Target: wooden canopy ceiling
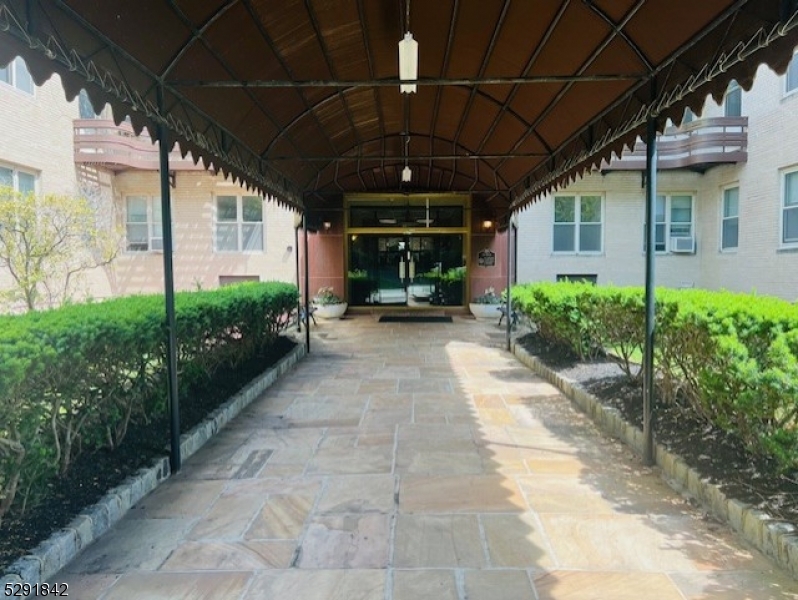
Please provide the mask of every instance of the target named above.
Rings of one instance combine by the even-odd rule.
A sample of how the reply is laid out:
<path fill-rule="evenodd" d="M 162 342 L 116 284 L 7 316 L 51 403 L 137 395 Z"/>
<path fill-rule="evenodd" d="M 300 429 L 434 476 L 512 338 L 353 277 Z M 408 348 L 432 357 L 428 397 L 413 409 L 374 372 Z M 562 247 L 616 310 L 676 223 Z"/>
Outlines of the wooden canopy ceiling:
<path fill-rule="evenodd" d="M 708 92 L 719 97 L 732 77 L 747 89 L 761 62 L 783 72 L 798 41 L 798 0 L 269 0 L 138 0 L 132 3 L 91 0 L 0 0 L 0 65 L 22 54 L 38 83 L 57 71 L 70 99 L 84 87 L 97 107 L 109 101 L 118 121 L 129 115 L 137 129 L 163 123 L 185 151 L 281 202 L 300 208 L 348 192 L 467 192 L 494 206 L 518 208 L 632 142 L 650 117 L 680 119 L 686 105 L 699 112 Z M 419 44 L 419 86 L 416 95 L 399 93 L 397 42 L 410 30 Z M 402 183 L 400 174 L 406 163 L 413 169 L 412 182 Z"/>

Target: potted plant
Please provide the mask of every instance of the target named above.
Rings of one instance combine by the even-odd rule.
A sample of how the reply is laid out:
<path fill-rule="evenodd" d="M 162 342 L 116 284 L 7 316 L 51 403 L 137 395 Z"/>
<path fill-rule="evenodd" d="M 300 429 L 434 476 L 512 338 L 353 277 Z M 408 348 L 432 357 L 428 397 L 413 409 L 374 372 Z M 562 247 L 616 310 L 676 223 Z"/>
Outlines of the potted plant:
<path fill-rule="evenodd" d="M 442 273 L 438 282 L 439 304 L 444 304 L 450 306 L 463 306 L 463 290 L 465 283 L 466 267 L 453 267 Z"/>
<path fill-rule="evenodd" d="M 474 316 L 479 319 L 489 319 L 496 318 L 499 314 L 500 306 L 502 302 L 501 296 L 496 294 L 493 287 L 488 287 L 483 294 L 475 297 L 469 304 L 469 309 Z"/>
<path fill-rule="evenodd" d="M 321 287 L 313 298 L 314 316 L 326 319 L 338 319 L 345 313 L 348 305 L 338 296 L 334 292 L 332 287 Z"/>

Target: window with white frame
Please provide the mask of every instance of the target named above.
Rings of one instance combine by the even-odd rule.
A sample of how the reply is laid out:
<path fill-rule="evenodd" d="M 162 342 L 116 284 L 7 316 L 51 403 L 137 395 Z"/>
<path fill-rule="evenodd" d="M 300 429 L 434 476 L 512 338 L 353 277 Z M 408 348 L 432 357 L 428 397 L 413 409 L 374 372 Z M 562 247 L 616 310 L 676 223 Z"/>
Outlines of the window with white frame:
<path fill-rule="evenodd" d="M 693 195 L 679 194 L 672 195 L 657 195 L 655 209 L 655 252 L 667 252 L 671 250 L 670 242 L 672 238 L 692 238 L 694 229 L 693 216 Z M 645 236 L 644 238 L 644 251 L 645 249 Z M 644 224 L 644 236 L 646 230 Z"/>
<path fill-rule="evenodd" d="M 732 250 L 738 248 L 739 238 L 739 187 L 732 187 L 723 190 L 721 228 L 721 250 Z"/>
<path fill-rule="evenodd" d="M 34 83 L 25 63 L 21 58 L 16 58 L 5 66 L 0 68 L 0 81 L 13 87 L 25 93 L 32 95 L 34 92 Z"/>
<path fill-rule="evenodd" d="M 264 247 L 263 224 L 263 203 L 260 197 L 254 196 L 233 196 L 221 195 L 216 197 L 215 224 L 215 243 L 216 251 L 223 252 L 254 252 L 263 251 Z"/>
<path fill-rule="evenodd" d="M 37 175 L 17 169 L 12 167 L 8 167 L 0 165 L 0 187 L 4 186 L 12 188 L 17 191 L 24 194 L 31 193 L 36 193 L 36 189 Z"/>
<path fill-rule="evenodd" d="M 554 196 L 553 253 L 601 253 L 603 242 L 602 197 L 594 195 L 579 195 L 575 196 Z"/>
<path fill-rule="evenodd" d="M 785 76 L 785 94 L 791 94 L 798 91 L 798 52 L 794 53 Z"/>
<path fill-rule="evenodd" d="M 163 233 L 161 204 L 160 197 L 140 196 L 127 196 L 126 201 L 126 249 L 131 252 L 144 252 L 156 250 L 163 250 Z"/>
<path fill-rule="evenodd" d="M 739 85 L 736 81 L 732 80 L 727 89 L 724 99 L 724 115 L 727 117 L 737 117 L 742 116 L 742 91 Z"/>
<path fill-rule="evenodd" d="M 784 173 L 783 177 L 782 210 L 782 244 L 790 246 L 798 246 L 798 170 L 790 172 Z"/>

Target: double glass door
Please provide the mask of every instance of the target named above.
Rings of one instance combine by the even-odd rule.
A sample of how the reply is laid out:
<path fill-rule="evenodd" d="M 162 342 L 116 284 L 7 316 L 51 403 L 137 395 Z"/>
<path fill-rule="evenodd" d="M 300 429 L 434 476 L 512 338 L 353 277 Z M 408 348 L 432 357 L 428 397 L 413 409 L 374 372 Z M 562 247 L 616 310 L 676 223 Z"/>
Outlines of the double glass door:
<path fill-rule="evenodd" d="M 349 236 L 349 261 L 348 270 L 349 304 L 356 306 L 463 306 L 465 274 L 464 236 L 460 234 L 381 234 L 357 234 Z"/>

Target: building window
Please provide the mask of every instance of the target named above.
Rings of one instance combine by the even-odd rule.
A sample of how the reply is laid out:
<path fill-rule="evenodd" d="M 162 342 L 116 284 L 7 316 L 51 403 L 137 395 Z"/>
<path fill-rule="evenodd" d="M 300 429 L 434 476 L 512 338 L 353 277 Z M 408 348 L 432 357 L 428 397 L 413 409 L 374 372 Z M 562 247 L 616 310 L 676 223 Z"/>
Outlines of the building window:
<path fill-rule="evenodd" d="M 602 198 L 598 196 L 557 196 L 554 200 L 553 251 L 568 253 L 601 253 L 603 233 L 602 228 Z"/>
<path fill-rule="evenodd" d="M 556 274 L 556 282 L 565 282 L 586 283 L 597 284 L 598 274 Z"/>
<path fill-rule="evenodd" d="M 85 89 L 81 89 L 78 95 L 78 101 L 79 115 L 81 119 L 97 119 L 101 118 L 101 112 L 99 113 L 95 112 L 94 108 Z"/>
<path fill-rule="evenodd" d="M 263 232 L 263 204 L 261 198 L 254 196 L 217 196 L 216 201 L 215 234 L 216 250 L 222 252 L 250 252 L 263 251 L 264 247 Z"/>
<path fill-rule="evenodd" d="M 137 196 L 131 196 L 126 198 L 126 249 L 131 252 L 145 252 L 155 250 L 163 250 L 163 230 L 162 223 L 161 202 L 159 197 Z"/>
<path fill-rule="evenodd" d="M 655 252 L 665 252 L 672 251 L 671 244 L 671 238 L 680 238 L 691 239 L 693 235 L 693 197 L 689 195 L 658 195 L 656 199 L 655 214 Z M 644 251 L 645 249 L 645 237 L 644 239 Z M 644 236 L 646 230 L 644 225 Z"/>
<path fill-rule="evenodd" d="M 0 68 L 0 81 L 28 94 L 33 95 L 34 91 L 34 84 L 31 76 L 24 61 L 20 58 L 16 58 L 5 66 Z"/>
<path fill-rule="evenodd" d="M 24 194 L 31 193 L 36 193 L 36 188 L 37 176 L 33 174 L 9 167 L 0 166 L 0 186 L 10 187 L 19 192 Z"/>
<path fill-rule="evenodd" d="M 782 231 L 782 244 L 787 245 L 798 245 L 798 170 L 784 174 L 783 183 Z"/>
<path fill-rule="evenodd" d="M 742 116 L 742 91 L 738 83 L 733 80 L 729 85 L 726 92 L 724 100 L 724 113 L 726 117 L 738 117 Z"/>
<path fill-rule="evenodd" d="M 256 275 L 219 275 L 219 285 L 222 286 L 233 285 L 241 283 L 250 282 L 260 282 L 260 276 Z"/>
<path fill-rule="evenodd" d="M 785 75 L 785 94 L 790 94 L 798 91 L 798 52 L 794 54 L 787 71 Z"/>
<path fill-rule="evenodd" d="M 739 228 L 739 187 L 728 188 L 723 191 L 723 199 L 721 229 L 721 250 L 730 250 L 738 248 Z"/>

